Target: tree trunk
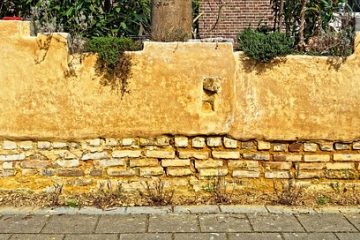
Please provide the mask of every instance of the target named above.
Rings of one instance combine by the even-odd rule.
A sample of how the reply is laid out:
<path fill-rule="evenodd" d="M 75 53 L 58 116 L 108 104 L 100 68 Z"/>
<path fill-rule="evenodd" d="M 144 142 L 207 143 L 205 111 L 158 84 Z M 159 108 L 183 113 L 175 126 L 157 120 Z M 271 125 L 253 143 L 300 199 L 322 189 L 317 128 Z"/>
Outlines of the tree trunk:
<path fill-rule="evenodd" d="M 151 39 L 155 41 L 185 41 L 191 38 L 192 34 L 192 0 L 152 0 L 152 14 L 151 35 Z"/>
<path fill-rule="evenodd" d="M 306 5 L 307 1 L 305 0 L 301 0 L 301 5 L 300 20 L 299 37 L 298 49 L 301 51 L 304 51 L 305 49 L 306 44 L 305 43 L 304 33 L 305 27 L 305 23 Z"/>

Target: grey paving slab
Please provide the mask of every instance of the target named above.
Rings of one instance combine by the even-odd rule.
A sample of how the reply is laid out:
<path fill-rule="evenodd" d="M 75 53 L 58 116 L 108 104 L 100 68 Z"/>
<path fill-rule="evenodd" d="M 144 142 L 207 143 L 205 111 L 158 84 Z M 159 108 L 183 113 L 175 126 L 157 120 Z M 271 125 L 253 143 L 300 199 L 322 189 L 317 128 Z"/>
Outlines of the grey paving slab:
<path fill-rule="evenodd" d="M 66 235 L 65 240 L 118 240 L 118 234 L 73 234 L 71 235 Z"/>
<path fill-rule="evenodd" d="M 96 224 L 97 222 L 98 216 L 78 215 L 53 215 L 55 216 L 51 216 L 47 223 L 42 231 L 44 233 L 92 233 L 95 229 Z"/>
<path fill-rule="evenodd" d="M 360 239 L 360 233 L 336 233 L 336 234 L 340 240 L 356 240 Z"/>
<path fill-rule="evenodd" d="M 283 235 L 285 240 L 338 240 L 334 233 L 329 233 L 284 233 Z"/>
<path fill-rule="evenodd" d="M 127 207 L 126 210 L 126 214 L 165 214 L 172 213 L 172 207 L 170 206 L 165 206 L 161 207 Z"/>
<path fill-rule="evenodd" d="M 172 240 L 172 234 L 164 233 L 147 233 L 145 234 L 121 234 L 120 236 L 120 240 Z"/>
<path fill-rule="evenodd" d="M 45 234 L 44 234 L 15 234 L 9 239 L 12 240 L 62 240 L 64 237 L 64 235 Z"/>
<path fill-rule="evenodd" d="M 249 214 L 248 216 L 253 227 L 256 232 L 303 232 L 305 231 L 295 217 L 295 216 L 287 214 Z"/>
<path fill-rule="evenodd" d="M 0 234 L 0 240 L 8 240 L 9 239 L 11 235 L 9 234 Z"/>
<path fill-rule="evenodd" d="M 174 213 L 183 213 L 194 214 L 201 213 L 205 214 L 218 213 L 220 212 L 219 206 L 213 205 L 201 205 L 197 206 L 175 206 L 174 209 Z"/>
<path fill-rule="evenodd" d="M 3 216 L 0 220 L 0 233 L 40 233 L 41 230 L 45 224 L 47 220 L 47 216 L 34 216 L 30 215 L 26 216 L 24 215 L 18 216 Z"/>
<path fill-rule="evenodd" d="M 220 209 L 222 213 L 268 213 L 268 211 L 266 207 L 262 205 L 220 205 Z"/>
<path fill-rule="evenodd" d="M 180 215 L 175 214 L 171 215 L 165 215 L 151 216 L 149 219 L 149 232 L 199 232 L 200 229 L 199 229 L 196 215 Z"/>
<path fill-rule="evenodd" d="M 346 214 L 345 216 L 359 231 L 360 229 L 360 214 Z"/>
<path fill-rule="evenodd" d="M 282 240 L 282 238 L 280 234 L 278 233 L 241 233 L 231 234 L 232 233 L 228 234 L 228 240 Z"/>
<path fill-rule="evenodd" d="M 279 206 L 266 206 L 266 207 L 270 213 L 283 214 L 315 214 L 316 212 L 313 208 L 297 207 Z"/>
<path fill-rule="evenodd" d="M 201 215 L 199 216 L 200 226 L 201 232 L 213 232 L 211 233 L 218 232 L 250 232 L 253 230 L 252 229 L 246 215 L 242 214 L 233 214 L 231 215 L 217 214 L 215 215 Z"/>
<path fill-rule="evenodd" d="M 339 214 L 316 214 L 312 215 L 304 214 L 300 214 L 302 215 L 297 215 L 297 217 L 301 223 L 305 228 L 308 232 L 353 232 L 357 231 L 346 219 L 343 215 Z"/>
<path fill-rule="evenodd" d="M 216 240 L 225 240 L 227 239 L 225 233 L 175 233 L 174 235 L 174 239 L 177 240 Z"/>
<path fill-rule="evenodd" d="M 101 216 L 98 223 L 96 230 L 97 233 L 140 233 L 145 232 L 146 228 L 147 220 L 147 216 L 145 215 L 133 215 L 127 216 L 121 215 L 119 216 Z"/>

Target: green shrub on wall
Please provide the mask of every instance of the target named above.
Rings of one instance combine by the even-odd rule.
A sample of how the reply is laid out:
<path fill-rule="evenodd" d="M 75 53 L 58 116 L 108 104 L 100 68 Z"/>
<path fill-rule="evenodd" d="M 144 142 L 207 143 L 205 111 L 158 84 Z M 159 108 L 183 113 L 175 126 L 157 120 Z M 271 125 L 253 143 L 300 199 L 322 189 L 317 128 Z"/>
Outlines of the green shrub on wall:
<path fill-rule="evenodd" d="M 246 55 L 255 60 L 263 62 L 268 62 L 277 57 L 285 56 L 286 55 L 292 53 L 294 42 L 290 37 L 286 36 L 286 34 L 278 32 L 266 32 L 258 31 L 250 29 L 246 29 L 238 35 L 238 37 L 240 48 Z"/>
<path fill-rule="evenodd" d="M 118 63 L 119 57 L 126 51 L 135 51 L 141 49 L 141 44 L 131 39 L 127 38 L 105 37 L 96 37 L 87 41 L 85 47 L 85 51 L 98 53 L 100 59 L 105 67 L 111 70 L 115 68 Z"/>

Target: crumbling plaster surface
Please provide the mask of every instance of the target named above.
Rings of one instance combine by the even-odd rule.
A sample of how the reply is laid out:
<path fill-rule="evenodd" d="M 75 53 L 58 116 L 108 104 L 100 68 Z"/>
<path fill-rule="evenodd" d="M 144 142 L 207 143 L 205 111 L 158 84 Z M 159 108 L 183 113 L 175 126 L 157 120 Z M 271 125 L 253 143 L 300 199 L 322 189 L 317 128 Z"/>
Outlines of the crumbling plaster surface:
<path fill-rule="evenodd" d="M 360 138 L 360 83 L 359 34 L 356 39 L 356 52 L 346 59 L 306 56 L 290 56 L 285 59 L 268 64 L 257 64 L 249 60 L 240 52 L 232 53 L 232 44 L 191 42 L 185 43 L 164 43 L 146 42 L 143 51 L 128 53 L 132 60 L 131 75 L 128 80 L 127 93 L 123 96 L 118 92 L 103 84 L 103 79 L 97 70 L 96 55 L 86 54 L 80 55 L 69 55 L 67 41 L 63 35 L 54 34 L 51 38 L 46 36 L 30 37 L 28 26 L 23 22 L 1 21 L 0 26 L 0 56 L 3 60 L 0 66 L 0 136 L 5 138 L 32 139 L 80 139 L 98 137 L 154 136 L 163 134 L 180 135 L 229 135 L 237 139 L 302 140 L 353 140 Z M 203 88 L 204 80 L 210 78 L 218 79 L 221 87 L 214 96 L 213 109 L 209 109 L 205 104 L 208 98 Z"/>

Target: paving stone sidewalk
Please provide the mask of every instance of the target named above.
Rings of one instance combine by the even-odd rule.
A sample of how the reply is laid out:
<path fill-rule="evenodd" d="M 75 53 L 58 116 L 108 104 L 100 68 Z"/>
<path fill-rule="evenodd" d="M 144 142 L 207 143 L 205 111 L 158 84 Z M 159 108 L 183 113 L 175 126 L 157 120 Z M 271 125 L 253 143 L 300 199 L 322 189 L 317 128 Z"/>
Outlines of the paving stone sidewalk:
<path fill-rule="evenodd" d="M 21 209 L 12 210 L 12 214 L 19 210 L 17 215 L 11 214 L 10 210 L 0 209 L 0 240 L 95 240 L 192 240 L 233 240 L 237 239 L 252 240 L 356 240 L 360 239 L 360 214 L 358 209 L 347 210 L 335 209 L 318 210 L 274 207 L 248 206 L 178 206 L 180 207 L 148 208 L 137 208 L 117 209 L 105 212 L 94 209 L 88 209 L 78 212 L 71 209 L 58 209 L 46 214 L 42 211 L 37 210 L 32 212 L 21 211 Z"/>

